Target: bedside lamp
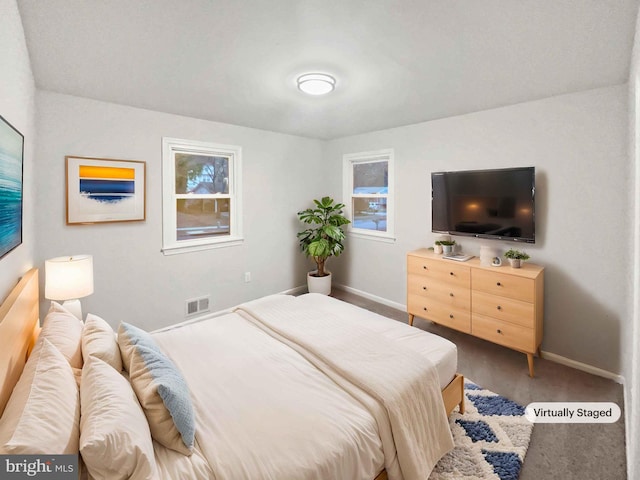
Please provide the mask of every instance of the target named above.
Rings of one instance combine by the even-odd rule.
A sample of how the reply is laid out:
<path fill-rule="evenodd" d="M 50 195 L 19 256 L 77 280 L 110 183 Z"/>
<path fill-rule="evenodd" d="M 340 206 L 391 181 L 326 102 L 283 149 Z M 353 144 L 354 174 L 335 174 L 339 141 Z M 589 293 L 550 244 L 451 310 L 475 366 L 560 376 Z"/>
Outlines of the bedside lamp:
<path fill-rule="evenodd" d="M 94 291 L 93 274 L 93 259 L 91 255 L 77 255 L 79 256 L 56 257 L 45 261 L 45 299 L 64 301 L 63 306 L 70 312 L 82 321 L 82 315 L 81 304 L 79 299 L 91 295 Z"/>

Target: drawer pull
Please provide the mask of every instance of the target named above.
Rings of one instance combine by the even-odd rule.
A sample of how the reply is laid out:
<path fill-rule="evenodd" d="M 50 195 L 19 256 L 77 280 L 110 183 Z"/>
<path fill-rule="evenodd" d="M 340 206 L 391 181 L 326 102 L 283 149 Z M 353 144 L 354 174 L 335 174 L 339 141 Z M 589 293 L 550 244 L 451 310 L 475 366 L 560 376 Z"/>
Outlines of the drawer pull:
<path fill-rule="evenodd" d="M 500 287 L 501 286 L 502 286 L 501 282 L 497 282 L 496 285 Z"/>
<path fill-rule="evenodd" d="M 428 270 L 428 267 L 425 265 L 423 265 L 423 269 L 426 270 Z"/>
<path fill-rule="evenodd" d="M 455 318 L 454 317 L 453 314 L 450 314 L 449 317 L 451 319 Z"/>
<path fill-rule="evenodd" d="M 454 276 L 454 273 L 452 272 L 449 273 L 451 274 L 449 275 Z"/>
<path fill-rule="evenodd" d="M 503 334 L 502 333 L 501 329 L 497 329 L 497 333 L 499 334 Z"/>
<path fill-rule="evenodd" d="M 424 289 L 422 290 L 425 290 L 426 292 L 427 288 L 426 286 L 421 287 Z"/>
<path fill-rule="evenodd" d="M 449 294 L 450 297 L 454 297 L 454 294 L 452 293 Z"/>
<path fill-rule="evenodd" d="M 425 307 L 422 308 L 424 309 L 422 310 L 427 311 L 427 308 Z"/>
<path fill-rule="evenodd" d="M 502 310 L 502 308 L 499 304 L 497 307 L 497 310 Z"/>

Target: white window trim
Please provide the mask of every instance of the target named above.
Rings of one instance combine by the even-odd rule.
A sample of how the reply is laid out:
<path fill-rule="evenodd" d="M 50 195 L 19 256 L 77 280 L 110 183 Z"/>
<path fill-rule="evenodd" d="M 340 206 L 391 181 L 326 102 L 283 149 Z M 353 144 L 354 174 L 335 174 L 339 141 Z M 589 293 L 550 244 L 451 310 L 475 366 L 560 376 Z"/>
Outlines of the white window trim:
<path fill-rule="evenodd" d="M 242 227 L 242 150 L 240 146 L 225 145 L 167 137 L 163 137 L 162 171 L 163 175 L 163 245 L 162 252 L 166 255 L 170 255 L 238 245 L 242 244 L 243 240 Z M 175 193 L 175 160 L 173 155 L 177 152 L 181 152 L 217 156 L 229 157 L 229 196 L 232 200 L 231 205 L 230 220 L 231 230 L 228 236 L 178 241 L 176 232 L 177 220 L 176 199 L 180 196 Z"/>
<path fill-rule="evenodd" d="M 388 161 L 388 192 L 386 195 L 374 194 L 364 194 L 361 196 L 372 197 L 387 197 L 387 231 L 383 232 L 371 230 L 354 228 L 352 223 L 347 226 L 347 234 L 353 237 L 386 242 L 395 242 L 395 199 L 394 176 L 394 149 L 384 149 L 381 150 L 348 154 L 343 155 L 343 195 L 345 206 L 345 214 L 348 219 L 353 222 L 352 202 L 352 198 L 360 195 L 353 195 L 353 165 L 360 163 L 373 163 L 377 161 Z"/>

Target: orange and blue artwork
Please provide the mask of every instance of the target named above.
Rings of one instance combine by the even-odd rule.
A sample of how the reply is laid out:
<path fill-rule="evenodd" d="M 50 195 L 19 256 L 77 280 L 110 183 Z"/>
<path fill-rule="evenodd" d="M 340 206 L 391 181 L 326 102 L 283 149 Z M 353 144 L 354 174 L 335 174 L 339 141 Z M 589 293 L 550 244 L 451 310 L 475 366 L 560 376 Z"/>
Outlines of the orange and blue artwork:
<path fill-rule="evenodd" d="M 80 165 L 79 169 L 79 186 L 81 195 L 98 202 L 102 202 L 113 203 L 123 201 L 135 195 L 135 170 L 131 168 Z"/>
<path fill-rule="evenodd" d="M 101 159 L 81 157 L 67 157 L 67 224 L 145 220 L 145 162 L 138 161 Z"/>

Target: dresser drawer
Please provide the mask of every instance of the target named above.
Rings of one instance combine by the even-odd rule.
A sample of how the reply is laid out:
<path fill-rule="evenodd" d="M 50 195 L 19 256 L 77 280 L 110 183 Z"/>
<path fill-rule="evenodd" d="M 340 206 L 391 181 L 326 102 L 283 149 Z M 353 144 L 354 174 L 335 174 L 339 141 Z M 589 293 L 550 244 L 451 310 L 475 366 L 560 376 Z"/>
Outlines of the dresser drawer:
<path fill-rule="evenodd" d="M 435 259 L 431 259 L 414 256 L 407 256 L 407 270 L 408 274 L 413 274 L 435 279 L 439 282 L 445 282 L 449 284 L 467 288 L 467 290 L 470 286 L 471 273 L 469 267 L 457 264 L 452 261 L 447 261 Z"/>
<path fill-rule="evenodd" d="M 535 342 L 535 335 L 533 329 L 519 326 L 474 313 L 472 316 L 472 334 L 478 337 L 518 350 L 529 353 L 535 353 L 536 349 Z"/>
<path fill-rule="evenodd" d="M 448 327 L 467 333 L 471 333 L 471 315 L 468 309 L 445 304 L 439 302 L 419 295 L 408 294 L 408 312 L 419 317 L 427 319 Z"/>
<path fill-rule="evenodd" d="M 534 279 L 521 277 L 514 275 L 479 269 L 475 269 L 472 273 L 472 288 L 479 291 L 523 301 L 533 303 L 535 299 Z"/>
<path fill-rule="evenodd" d="M 477 291 L 472 291 L 472 312 L 484 315 L 515 324 L 526 327 L 533 328 L 535 324 L 534 309 L 534 304 Z"/>
<path fill-rule="evenodd" d="M 469 310 L 471 298 L 469 289 L 445 282 L 439 282 L 433 278 L 409 273 L 408 277 L 407 290 L 409 295 L 417 295 L 437 301 L 441 303 Z"/>

